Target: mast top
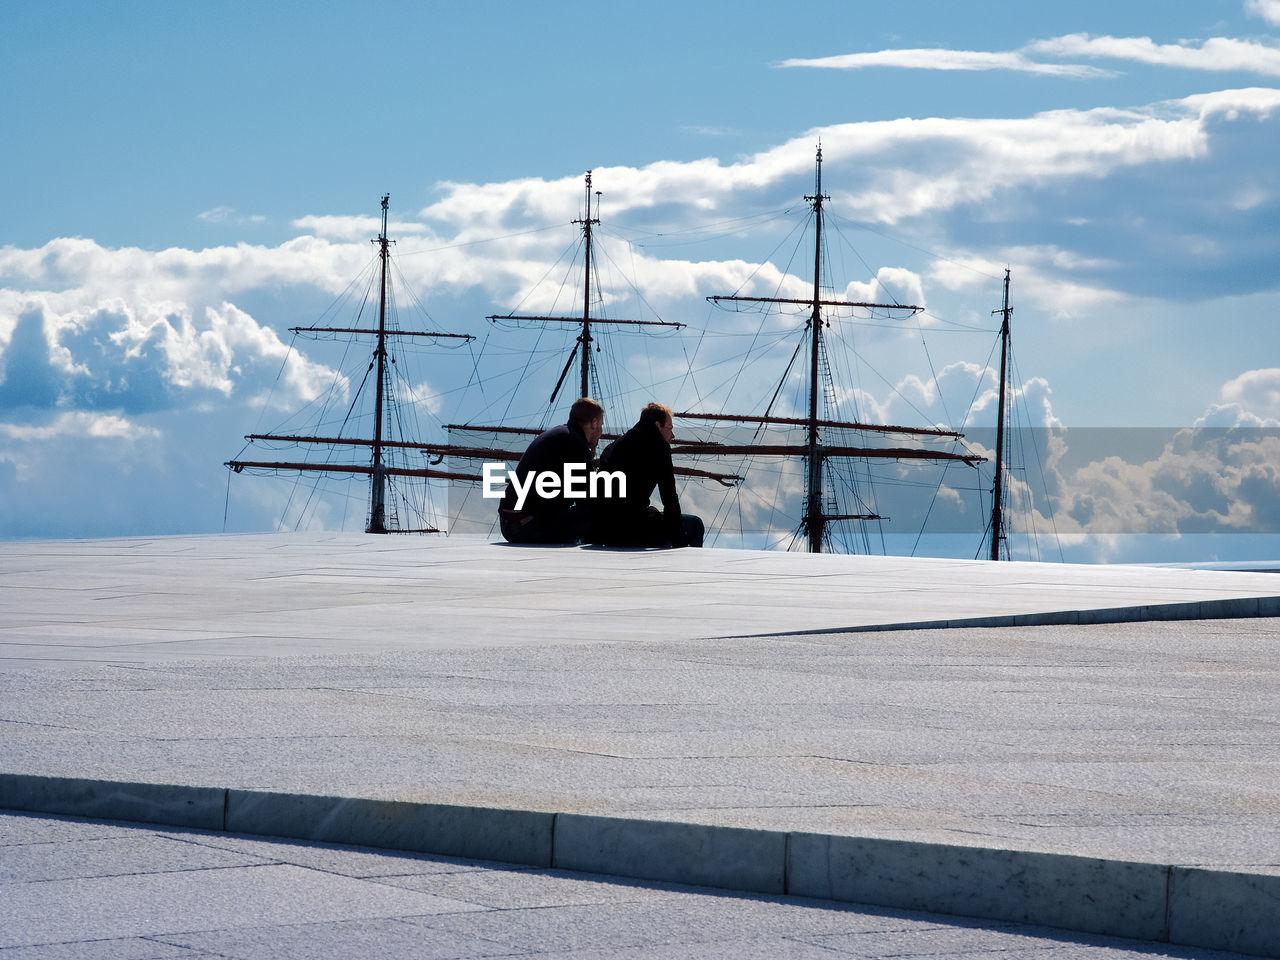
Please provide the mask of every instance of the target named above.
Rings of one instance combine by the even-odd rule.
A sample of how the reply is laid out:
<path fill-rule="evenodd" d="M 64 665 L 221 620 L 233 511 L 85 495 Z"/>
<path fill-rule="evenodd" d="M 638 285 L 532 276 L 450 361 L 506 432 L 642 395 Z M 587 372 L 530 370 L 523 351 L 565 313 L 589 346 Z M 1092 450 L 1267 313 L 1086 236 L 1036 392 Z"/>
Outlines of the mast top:
<path fill-rule="evenodd" d="M 599 224 L 600 220 L 598 215 L 600 191 L 595 192 L 597 207 L 597 216 L 593 218 L 591 214 L 592 178 L 592 170 L 588 169 L 585 175 L 586 213 L 584 219 L 574 219 L 573 223 L 586 225 Z"/>
<path fill-rule="evenodd" d="M 388 223 L 389 193 L 383 195 L 381 202 L 382 223 L 380 235 L 374 242 L 381 244 L 384 246 L 390 242 L 388 239 Z"/>
<path fill-rule="evenodd" d="M 805 200 L 814 202 L 816 208 L 820 208 L 822 202 L 831 198 L 822 194 L 822 167 L 823 159 L 821 142 L 819 141 L 816 152 L 815 194 L 811 196 L 805 196 Z"/>

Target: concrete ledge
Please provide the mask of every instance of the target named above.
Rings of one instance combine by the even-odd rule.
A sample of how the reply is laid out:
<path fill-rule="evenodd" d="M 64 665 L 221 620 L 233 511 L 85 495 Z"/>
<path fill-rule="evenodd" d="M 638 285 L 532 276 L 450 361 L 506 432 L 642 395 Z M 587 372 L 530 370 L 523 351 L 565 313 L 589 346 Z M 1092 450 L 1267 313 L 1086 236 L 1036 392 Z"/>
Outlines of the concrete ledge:
<path fill-rule="evenodd" d="M 1154 941 L 1167 941 L 1166 910 L 1169 866 L 1039 853 L 892 840 L 796 833 L 790 836 L 789 892 L 796 895 L 1035 924 Z"/>
<path fill-rule="evenodd" d="M 60 814 L 100 819 L 112 819 L 214 830 L 224 829 L 226 791 L 219 788 L 124 782 L 0 773 L 0 806 L 8 809 Z"/>
<path fill-rule="evenodd" d="M 367 846 L 575 870 L 760 893 L 795 895 L 996 920 L 1027 922 L 1072 930 L 1280 957 L 1280 877 L 1034 852 L 967 847 L 911 841 L 772 831 L 611 817 L 172 785 L 128 783 L 0 773 L 0 808 Z"/>
<path fill-rule="evenodd" d="M 1080 610 L 1047 611 L 1035 613 L 922 621 L 909 621 L 745 635 L 776 637 L 911 630 L 1106 624 L 1160 621 L 1236 619 L 1267 617 L 1280 617 L 1280 596 L 1238 598 Z"/>
<path fill-rule="evenodd" d="M 1270 957 L 1280 956 L 1280 876 L 1249 874 L 1182 867 L 1173 867 L 1169 899 L 1170 929 L 1170 942 Z"/>
<path fill-rule="evenodd" d="M 366 846 L 547 867 L 551 865 L 552 828 L 555 815 L 550 813 L 381 800 L 229 790 L 225 830 L 236 832 Z"/>
<path fill-rule="evenodd" d="M 786 834 L 780 832 L 695 824 L 582 815 L 559 814 L 556 823 L 553 865 L 558 868 L 773 894 L 785 893 Z"/>

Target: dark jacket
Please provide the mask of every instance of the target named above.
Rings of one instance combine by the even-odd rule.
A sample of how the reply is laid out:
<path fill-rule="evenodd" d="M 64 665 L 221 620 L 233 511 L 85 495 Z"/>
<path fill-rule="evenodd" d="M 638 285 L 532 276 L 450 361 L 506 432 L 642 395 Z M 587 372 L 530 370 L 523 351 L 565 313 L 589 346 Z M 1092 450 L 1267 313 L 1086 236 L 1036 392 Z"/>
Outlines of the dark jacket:
<path fill-rule="evenodd" d="M 686 541 L 676 486 L 670 445 L 662 436 L 656 424 L 640 422 L 605 449 L 600 458 L 599 469 L 603 471 L 619 471 L 626 475 L 626 498 L 602 498 L 592 501 L 593 515 L 592 539 L 601 543 L 623 546 L 685 546 Z M 650 507 L 650 498 L 656 486 L 664 508 L 660 517 Z"/>
<path fill-rule="evenodd" d="M 516 474 L 523 486 L 529 473 L 549 471 L 562 475 L 566 463 L 582 463 L 589 472 L 593 464 L 591 449 L 581 425 L 571 421 L 544 431 L 532 441 L 516 467 Z M 572 502 L 559 494 L 546 498 L 539 496 L 535 484 L 530 486 L 521 512 L 535 516 L 550 514 L 565 510 Z M 509 479 L 499 510 L 515 510 L 517 497 L 513 484 Z"/>

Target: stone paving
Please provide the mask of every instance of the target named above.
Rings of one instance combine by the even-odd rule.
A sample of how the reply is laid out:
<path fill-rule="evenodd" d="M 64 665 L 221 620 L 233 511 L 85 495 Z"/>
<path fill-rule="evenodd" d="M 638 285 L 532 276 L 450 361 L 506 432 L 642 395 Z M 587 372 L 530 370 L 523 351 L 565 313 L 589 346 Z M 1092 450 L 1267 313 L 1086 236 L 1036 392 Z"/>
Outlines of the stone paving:
<path fill-rule="evenodd" d="M 1280 876 L 1280 618 L 1230 616 L 1273 603 L 1280 584 L 1273 574 L 694 551 L 607 551 L 579 548 L 518 548 L 457 539 L 280 536 L 0 544 L 0 772 L 418 801 L 1035 851 Z M 1026 622 L 1026 617 L 1103 611 L 1096 623 L 865 632 L 856 629 L 944 622 Z M 1173 610 L 1225 619 L 1145 621 Z"/>
<path fill-rule="evenodd" d="M 560 870 L 514 869 L 500 864 L 327 845 L 276 842 L 232 835 L 26 815 L 0 815 L 0 957 L 10 960 L 213 960 L 313 960 L 529 957 L 557 960 L 576 958 L 757 960 L 960 956 L 1006 960 L 1138 960 L 1155 956 L 1200 960 L 1228 960 L 1237 954 L 1147 944 L 1018 924 L 973 922 L 919 913 L 861 908 L 802 898 L 746 896 L 706 888 L 637 882 Z"/>

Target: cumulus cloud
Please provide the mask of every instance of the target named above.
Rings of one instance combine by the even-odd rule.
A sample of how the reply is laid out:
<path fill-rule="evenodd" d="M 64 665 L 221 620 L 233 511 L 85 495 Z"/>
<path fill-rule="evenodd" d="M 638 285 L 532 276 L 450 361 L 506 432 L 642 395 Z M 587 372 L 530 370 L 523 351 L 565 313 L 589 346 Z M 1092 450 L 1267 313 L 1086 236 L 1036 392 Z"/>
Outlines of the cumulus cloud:
<path fill-rule="evenodd" d="M 372 216 L 307 215 L 291 221 L 294 228 L 319 237 L 348 241 L 375 238 L 381 234 L 381 218 Z M 429 230 L 424 224 L 401 220 L 388 220 L 388 235 L 392 237 L 399 236 L 428 234 Z"/>
<path fill-rule="evenodd" d="M 611 311 L 629 297 L 676 320 L 697 322 L 711 293 L 805 297 L 813 257 L 750 259 L 782 239 L 799 218 L 776 215 L 783 205 L 800 214 L 812 181 L 815 142 L 823 141 L 829 210 L 843 234 L 879 223 L 913 231 L 946 257 L 898 261 L 882 251 L 840 278 L 833 294 L 856 300 L 939 304 L 978 298 L 977 321 L 987 323 L 1004 266 L 1014 265 L 1018 307 L 1042 318 L 1097 313 L 1125 304 L 1133 259 L 1159 250 L 1159 270 L 1180 275 L 1206 255 L 1228 258 L 1248 236 L 1262 261 L 1272 256 L 1262 231 L 1234 231 L 1235 216 L 1269 217 L 1274 203 L 1266 149 L 1280 90 L 1257 88 L 1214 92 L 1130 109 L 1063 110 L 1007 119 L 919 118 L 831 125 L 747 156 L 596 168 L 593 184 L 604 191 L 599 252 L 603 309 Z M 200 250 L 109 249 L 87 239 L 60 238 L 33 250 L 0 247 L 0 405 L 10 428 L 48 428 L 71 410 L 137 425 L 164 411 L 258 400 L 283 364 L 281 405 L 304 403 L 334 379 L 334 370 L 287 346 L 282 323 L 252 305 L 252 297 L 328 299 L 374 263 L 375 216 L 308 216 L 293 222 L 305 234 L 278 246 L 242 244 Z M 391 228 L 411 290 L 473 298 L 463 323 L 506 308 L 553 312 L 559 290 L 536 287 L 545 278 L 561 279 L 554 256 L 580 237 L 571 220 L 583 214 L 583 178 L 579 172 L 559 179 L 439 185 L 435 203 Z M 1184 508 L 1208 473 L 1177 469 L 1172 459 L 1135 475 L 1161 453 L 1122 467 L 1097 457 L 1082 465 L 1059 457 L 1061 495 L 1075 483 L 1065 526 L 1086 531 L 1082 518 L 1125 482 L 1160 508 L 1116 505 L 1116 521 L 1178 530 L 1190 523 L 1230 525 L 1246 516 L 1223 505 L 1238 493 L 1268 490 L 1267 464 L 1258 447 L 1253 458 L 1222 449 L 1195 454 L 1238 471 L 1212 510 Z M 705 342 L 650 343 L 620 355 L 625 376 L 676 387 L 688 376 L 687 344 L 711 383 L 732 381 L 744 355 L 780 357 L 768 376 L 782 372 L 806 316 L 799 310 L 765 328 L 755 314 L 717 314 Z M 964 361 L 945 364 L 935 378 L 894 369 L 892 391 L 845 385 L 834 391 L 842 407 L 883 422 L 985 427 L 995 416 L 994 372 Z M 1268 400 L 1269 372 L 1255 371 L 1222 388 L 1211 424 L 1270 423 L 1280 415 Z M 1045 380 L 1031 377 L 1017 391 L 1039 427 L 1054 424 L 1052 394 Z M 486 377 L 497 357 L 522 378 L 530 355 L 495 339 L 484 359 Z M 691 256 L 682 242 L 705 235 L 708 223 L 724 224 L 708 257 Z M 943 500 L 972 520 L 954 488 Z M 1251 268 L 1255 283 L 1273 283 L 1273 272 Z M 1146 206 L 1131 199 L 1145 189 L 1161 200 Z M 553 384 L 566 357 L 547 359 Z M 725 397 L 713 389 L 705 392 L 711 410 Z M 862 340 L 900 336 L 870 328 Z M 571 279 L 563 288 L 578 299 L 582 286 Z M 635 288 L 609 278 L 616 267 Z M 1245 165 L 1222 177 L 1224 162 Z M 784 486 L 796 479 L 779 467 Z"/>
<path fill-rule="evenodd" d="M 1274 430 L 1193 428 L 1166 435 L 1158 454 L 1146 458 L 1123 452 L 1123 447 L 1148 447 L 1153 438 L 1140 436 L 1144 431 L 1112 432 L 1107 444 L 1121 453 L 1094 458 L 1071 469 L 1059 466 L 1057 487 L 1053 491 L 1059 530 L 1092 534 L 1177 534 L 1223 533 L 1280 534 L 1280 435 Z M 1067 432 L 1067 444 L 1079 443 Z"/>
<path fill-rule="evenodd" d="M 1280 25 L 1280 0 L 1246 0 L 1245 8 L 1248 13 L 1261 18 L 1275 25 Z"/>
<path fill-rule="evenodd" d="M 1065 428 L 1054 415 L 1048 383 L 1035 379 L 1016 387 L 1015 403 L 1027 409 L 1030 426 L 1016 432 L 1011 448 L 1038 455 L 1040 462 L 1019 464 L 1023 476 L 1011 478 L 1010 509 L 1019 533 L 1091 538 L 1095 547 L 1106 547 L 1106 538 L 1118 535 L 1280 534 L 1280 369 L 1250 370 L 1224 385 L 1219 395 L 1223 403 L 1213 405 L 1192 427 L 1177 429 L 1131 428 Z M 993 418 L 994 384 L 991 372 L 970 368 L 959 372 L 962 380 L 980 372 L 979 395 L 971 420 L 989 425 Z M 972 430 L 969 444 L 991 456 L 992 436 Z"/>
<path fill-rule="evenodd" d="M 1280 369 L 1266 368 L 1247 371 L 1223 385 L 1219 392 L 1218 402 L 1210 406 L 1206 412 L 1197 422 L 1198 427 L 1280 427 Z"/>
<path fill-rule="evenodd" d="M 1120 547 L 1116 537 L 1138 535 L 1180 537 L 1197 534 L 1280 534 L 1280 369 L 1247 371 L 1223 386 L 1219 403 L 1193 426 L 1180 429 L 1126 428 L 1066 428 L 1055 413 L 1051 385 L 1037 376 L 1011 386 L 1017 426 L 1008 446 L 1012 469 L 1007 476 L 1006 518 L 1012 535 L 1074 545 L 1079 554 L 1105 560 Z M 979 477 L 967 471 L 911 463 L 881 468 L 875 495 L 882 511 L 895 517 L 889 532 L 965 533 L 976 537 L 986 519 L 995 446 L 996 371 L 971 363 L 957 363 L 940 370 L 936 377 L 906 376 L 878 396 L 862 390 L 857 403 L 873 420 L 892 423 L 917 422 L 922 415 L 943 425 L 959 414 L 967 451 L 989 458 Z M 935 501 L 920 496 L 919 489 L 938 485 L 940 472 L 943 491 Z"/>
<path fill-rule="evenodd" d="M 334 265 L 349 266 L 356 261 L 350 249 L 305 238 L 274 248 L 241 246 L 200 251 L 109 249 L 85 239 L 59 239 L 35 250 L 0 249 L 0 276 L 10 285 L 0 295 L 0 407 L 72 408 L 144 412 L 190 402 L 206 392 L 230 397 L 236 381 L 254 369 L 254 381 L 273 376 L 284 362 L 284 378 L 294 402 L 310 400 L 333 372 L 290 352 L 277 333 L 225 299 L 227 295 L 276 284 L 335 288 Z"/>
<path fill-rule="evenodd" d="M 898 267 L 883 267 L 878 270 L 874 280 L 866 282 L 853 281 L 848 284 L 844 292 L 844 299 L 854 302 L 875 303 L 898 303 L 923 307 L 927 306 L 922 277 L 909 269 Z"/>
<path fill-rule="evenodd" d="M 1269 117 L 1280 105 L 1280 90 L 1257 88 L 1192 97 L 1134 109 L 1055 110 L 1019 119 L 914 118 L 832 125 L 729 164 L 711 158 L 683 163 L 659 162 L 643 168 L 614 167 L 595 170 L 595 183 L 604 190 L 610 222 L 646 219 L 648 226 L 660 226 L 668 211 L 686 223 L 692 215 L 707 219 L 736 212 L 743 196 L 793 196 L 796 182 L 812 171 L 814 142 L 821 137 L 827 162 L 826 186 L 835 188 L 839 207 L 854 217 L 884 224 L 986 202 L 999 193 L 1086 178 L 1099 179 L 1121 169 L 1203 158 L 1209 151 L 1208 121 L 1246 116 Z M 492 184 L 442 183 L 442 198 L 421 212 L 424 218 L 450 225 L 460 240 L 478 239 L 540 223 L 568 220 L 581 181 L 566 178 L 552 181 L 530 179 Z M 857 177 L 841 178 L 842 167 L 857 168 Z"/>

